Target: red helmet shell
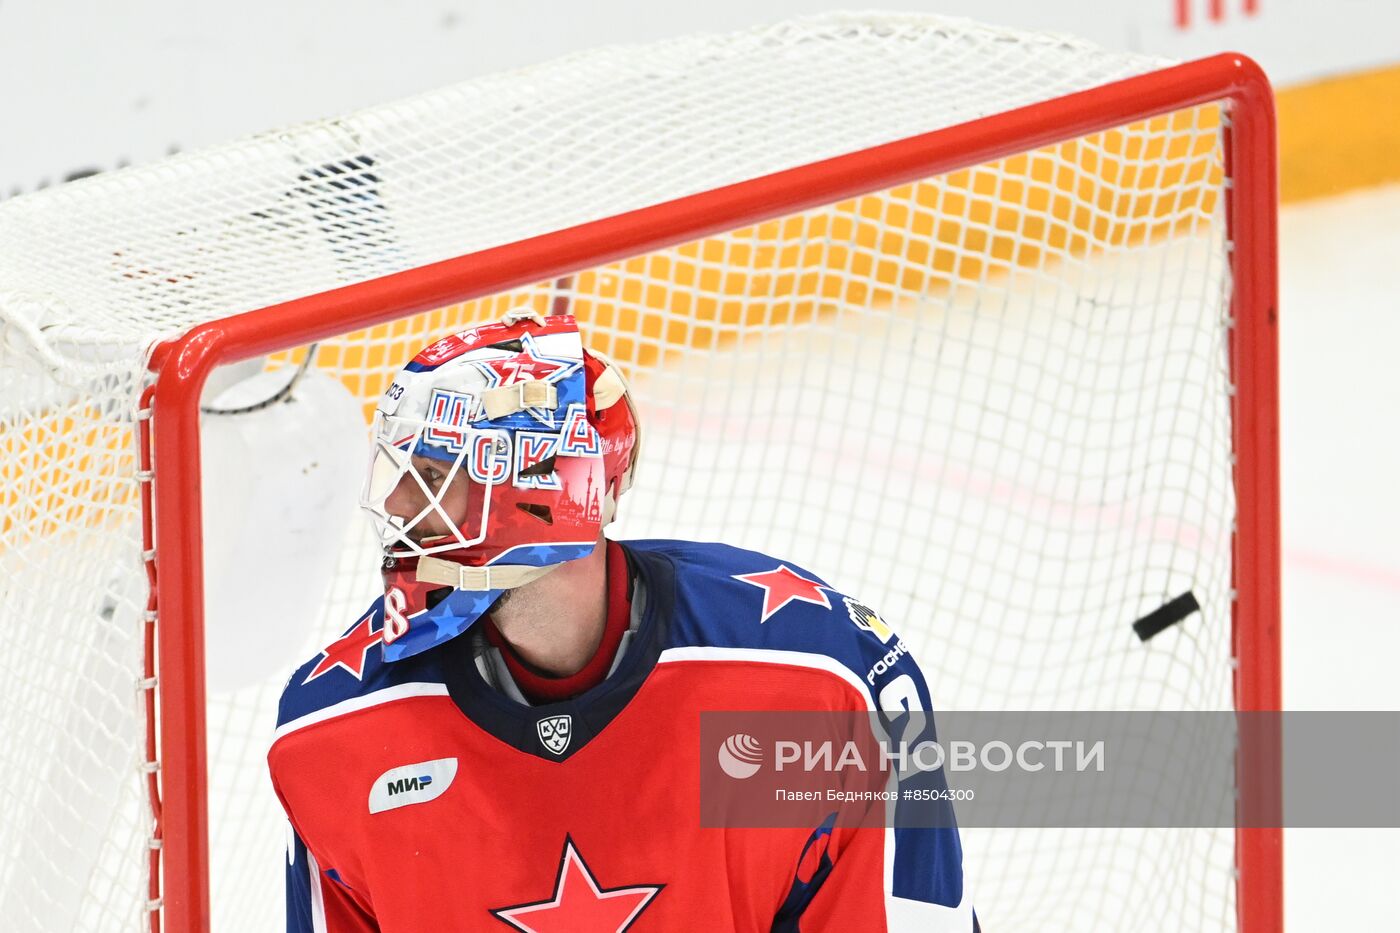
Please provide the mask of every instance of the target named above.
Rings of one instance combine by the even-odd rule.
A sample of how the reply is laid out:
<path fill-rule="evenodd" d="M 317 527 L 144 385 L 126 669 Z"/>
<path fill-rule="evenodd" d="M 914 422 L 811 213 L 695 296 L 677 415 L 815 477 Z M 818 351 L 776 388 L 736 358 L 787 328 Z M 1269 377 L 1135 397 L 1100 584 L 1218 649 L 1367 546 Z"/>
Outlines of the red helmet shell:
<path fill-rule="evenodd" d="M 457 588 L 480 592 L 508 589 L 522 568 L 546 568 L 589 554 L 630 482 L 636 463 L 638 424 L 623 375 L 605 357 L 584 350 L 572 315 L 542 317 L 520 310 L 497 322 L 445 337 L 425 348 L 398 373 L 375 413 L 375 451 L 361 504 L 374 515 L 385 555 L 386 582 L 398 589 L 410 630 L 416 615 L 427 610 L 429 590 L 404 577 L 431 556 L 440 573 L 444 561 L 461 568 L 487 568 L 491 574 L 460 571 Z"/>

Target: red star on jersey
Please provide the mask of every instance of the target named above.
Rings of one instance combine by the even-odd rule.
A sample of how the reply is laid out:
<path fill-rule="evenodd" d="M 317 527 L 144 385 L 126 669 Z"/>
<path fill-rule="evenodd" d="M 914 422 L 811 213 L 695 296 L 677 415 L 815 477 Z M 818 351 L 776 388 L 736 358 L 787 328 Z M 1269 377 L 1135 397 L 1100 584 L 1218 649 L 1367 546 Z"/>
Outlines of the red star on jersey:
<path fill-rule="evenodd" d="M 637 885 L 603 890 L 567 835 L 553 895 L 550 900 L 491 910 L 492 914 L 515 929 L 527 933 L 621 933 L 629 928 L 664 885 Z"/>
<path fill-rule="evenodd" d="M 740 575 L 733 575 L 735 579 L 760 587 L 764 590 L 764 603 L 760 623 L 764 622 L 790 602 L 796 600 L 815 604 L 830 609 L 831 605 L 822 584 L 801 576 L 785 565 L 780 565 L 776 569 L 764 572 Z"/>
<path fill-rule="evenodd" d="M 308 683 L 336 667 L 341 668 L 361 680 L 368 650 L 382 639 L 382 630 L 370 631 L 374 616 L 370 614 L 363 619 L 351 630 L 322 650 L 321 658 L 302 683 Z"/>

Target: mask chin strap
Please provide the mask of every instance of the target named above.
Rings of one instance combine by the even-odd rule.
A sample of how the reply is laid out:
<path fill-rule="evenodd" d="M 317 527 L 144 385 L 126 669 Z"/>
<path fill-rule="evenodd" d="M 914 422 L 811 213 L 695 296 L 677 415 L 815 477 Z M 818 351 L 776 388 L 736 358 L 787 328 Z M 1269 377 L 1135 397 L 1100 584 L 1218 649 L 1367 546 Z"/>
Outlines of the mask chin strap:
<path fill-rule="evenodd" d="M 540 578 L 561 565 L 557 564 L 541 567 L 518 565 L 506 565 L 479 567 L 467 566 L 432 556 L 424 556 L 419 559 L 415 575 L 419 582 L 438 584 L 464 590 L 479 591 L 514 589 Z"/>

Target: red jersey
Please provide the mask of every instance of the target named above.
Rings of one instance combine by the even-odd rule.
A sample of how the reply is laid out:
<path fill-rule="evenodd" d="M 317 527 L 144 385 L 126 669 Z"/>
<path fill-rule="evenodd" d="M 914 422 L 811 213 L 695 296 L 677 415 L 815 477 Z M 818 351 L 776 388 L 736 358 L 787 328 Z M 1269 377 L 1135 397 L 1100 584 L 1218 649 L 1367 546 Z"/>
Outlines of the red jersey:
<path fill-rule="evenodd" d="M 269 755 L 273 782 L 296 832 L 288 872 L 288 930 L 345 933 L 470 930 L 605 933 L 622 930 L 790 931 L 898 929 L 970 933 L 976 925 L 964 887 L 957 829 L 814 826 L 763 829 L 703 826 L 700 819 L 700 713 L 715 710 L 869 710 L 894 678 L 913 679 L 923 709 L 929 709 L 927 690 L 907 652 L 889 663 L 892 632 L 857 615 L 845 598 L 805 571 L 753 552 L 711 544 L 642 540 L 623 544 L 609 570 L 625 573 L 631 620 L 606 679 L 572 696 L 531 704 L 516 686 L 502 683 L 501 650 L 471 631 L 418 655 L 388 663 L 380 657 L 381 606 L 377 603 L 345 635 L 294 673 L 282 697 L 277 734 Z"/>

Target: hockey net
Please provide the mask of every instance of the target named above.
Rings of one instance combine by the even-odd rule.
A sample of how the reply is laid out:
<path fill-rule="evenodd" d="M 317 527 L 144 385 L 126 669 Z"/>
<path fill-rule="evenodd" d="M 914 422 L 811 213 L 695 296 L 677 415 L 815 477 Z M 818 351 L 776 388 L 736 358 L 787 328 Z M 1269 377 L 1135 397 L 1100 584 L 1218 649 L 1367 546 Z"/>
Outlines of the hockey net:
<path fill-rule="evenodd" d="M 611 534 L 721 540 L 791 558 L 868 601 L 902 631 L 943 709 L 1231 709 L 1241 703 L 1235 667 L 1277 661 L 1236 631 L 1236 518 L 1252 480 L 1233 466 L 1241 452 L 1235 404 L 1239 354 L 1270 353 L 1234 326 L 1224 105 L 1196 100 L 1075 136 L 1082 113 L 1066 109 L 1066 129 L 980 159 L 976 132 L 939 157 L 948 170 L 860 189 L 854 164 L 838 197 L 750 203 L 745 221 L 718 195 L 628 252 L 624 243 L 513 273 L 524 285 L 421 312 L 382 289 L 345 310 L 379 322 L 304 345 L 297 325 L 315 295 L 448 260 L 539 236 L 965 123 L 1164 69 L 1165 63 L 1068 40 L 921 16 L 827 16 L 743 33 L 592 53 L 0 203 L 0 611 L 13 660 L 0 688 L 6 799 L 0 811 L 0 914 L 14 930 L 140 930 L 200 882 L 169 852 L 176 833 L 159 801 L 173 792 L 169 685 L 189 672 L 155 668 L 155 645 L 191 620 L 167 617 L 150 593 L 181 543 L 167 514 L 151 525 L 151 385 L 175 367 L 169 353 L 149 372 L 151 348 L 236 313 L 298 301 L 262 318 L 269 355 L 238 371 L 257 391 L 206 390 L 204 524 L 215 527 L 220 498 L 295 509 L 297 479 L 279 471 L 279 442 L 328 424 L 317 393 L 352 398 L 348 427 L 326 443 L 358 460 L 365 415 L 397 366 L 428 341 L 522 305 L 577 314 L 589 343 L 627 368 L 644 418 L 642 465 Z M 207 764 L 213 929 L 264 930 L 280 925 L 284 824 L 264 772 L 264 757 L 284 676 L 353 620 L 376 593 L 376 555 L 347 495 L 306 547 L 323 556 L 324 572 L 306 574 L 312 611 L 285 620 L 271 599 L 256 622 L 219 612 L 215 596 L 260 586 L 287 530 L 275 520 L 205 565 L 211 672 L 206 706 Z M 966 864 L 987 929 L 1235 930 L 1240 903 L 1234 830 L 966 830 Z M 1202 611 L 1144 644 L 1131 621 L 1189 590 Z M 213 674 L 250 641 L 257 680 Z M 1248 577 L 1238 595 L 1267 606 L 1278 581 Z M 210 452 L 213 431 L 254 439 Z M 1247 898 L 1276 898 L 1267 876 Z M 155 488 L 181 471 L 156 463 Z M 309 372 L 285 394 L 277 390 L 305 363 Z"/>

